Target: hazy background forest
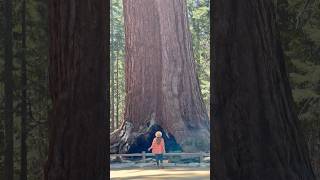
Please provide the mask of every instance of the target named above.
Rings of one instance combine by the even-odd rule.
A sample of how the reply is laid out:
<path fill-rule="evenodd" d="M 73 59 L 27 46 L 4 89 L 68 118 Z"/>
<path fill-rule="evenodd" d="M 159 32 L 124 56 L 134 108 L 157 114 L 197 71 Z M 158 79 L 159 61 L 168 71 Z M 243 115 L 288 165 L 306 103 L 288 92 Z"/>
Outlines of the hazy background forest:
<path fill-rule="evenodd" d="M 15 179 L 19 179 L 21 168 L 22 151 L 27 151 L 27 173 L 29 179 L 41 179 L 43 163 L 46 159 L 48 141 L 47 134 L 47 116 L 50 109 L 50 100 L 48 94 L 48 46 L 47 1 L 37 0 L 27 0 L 25 12 L 21 1 L 13 0 L 13 86 L 13 111 L 14 115 L 13 124 L 14 153 L 13 154 Z M 316 172 L 319 178 L 320 160 L 320 96 L 320 0 L 276 0 L 277 20 L 279 27 L 282 44 L 285 54 L 288 72 L 299 118 L 302 125 L 306 140 L 309 146 L 310 154 Z M 110 62 L 111 72 L 110 76 L 111 108 L 110 130 L 116 129 L 120 124 L 123 118 L 124 100 L 125 95 L 124 90 L 125 86 L 124 77 L 124 34 L 123 23 L 122 0 L 113 0 L 110 13 L 111 32 L 110 47 Z M 197 66 L 197 71 L 202 95 L 209 113 L 210 86 L 209 55 L 210 48 L 209 33 L 210 26 L 209 21 L 209 0 L 188 0 L 188 6 L 189 24 L 192 35 L 194 54 Z M 5 124 L 4 111 L 4 81 L 7 77 L 4 71 L 4 44 L 0 43 L 0 62 L 0 110 L 1 115 L 0 128 L 0 176 L 3 176 L 5 139 L 4 128 Z M 21 81 L 23 72 L 22 63 L 22 54 L 25 54 L 26 60 L 27 95 L 26 100 L 27 113 L 22 115 L 21 110 L 22 99 L 21 92 L 23 88 Z M 27 149 L 21 148 L 22 126 L 27 129 Z M 0 35 L 2 43 L 4 38 L 3 34 L 4 20 L 0 15 L 1 30 Z M 22 20 L 24 16 L 26 20 L 26 34 L 22 33 Z M 27 120 L 25 124 L 21 125 L 21 117 L 25 116 Z M 0 12 L 4 11 L 3 1 L 0 1 Z M 24 50 L 22 40 L 25 35 L 26 41 L 26 47 Z"/>

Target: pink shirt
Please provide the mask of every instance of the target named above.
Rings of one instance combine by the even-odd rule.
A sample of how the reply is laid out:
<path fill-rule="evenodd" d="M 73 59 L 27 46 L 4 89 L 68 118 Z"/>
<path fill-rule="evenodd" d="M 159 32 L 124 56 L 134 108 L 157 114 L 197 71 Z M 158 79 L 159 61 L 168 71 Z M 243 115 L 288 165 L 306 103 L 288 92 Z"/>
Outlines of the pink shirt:
<path fill-rule="evenodd" d="M 165 152 L 165 144 L 163 138 L 161 138 L 161 140 L 160 144 L 157 144 L 156 139 L 157 138 L 154 138 L 151 146 L 152 150 L 152 153 L 155 154 L 161 154 Z"/>

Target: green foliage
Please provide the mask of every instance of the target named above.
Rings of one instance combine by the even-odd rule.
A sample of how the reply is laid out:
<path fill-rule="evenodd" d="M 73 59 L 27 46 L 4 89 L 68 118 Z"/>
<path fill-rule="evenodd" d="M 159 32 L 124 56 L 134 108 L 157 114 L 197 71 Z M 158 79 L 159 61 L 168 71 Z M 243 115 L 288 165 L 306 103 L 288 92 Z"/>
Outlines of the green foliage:
<path fill-rule="evenodd" d="M 124 48 L 124 22 L 123 11 L 122 0 L 112 0 L 110 25 L 111 32 L 110 37 L 110 55 L 111 59 L 110 64 L 111 69 L 110 74 L 111 79 L 110 80 L 110 90 L 111 94 L 110 98 L 112 103 L 111 102 L 110 112 L 111 114 L 110 121 L 114 116 L 115 128 L 119 127 L 123 120 L 125 100 L 125 79 L 124 56 L 125 55 Z M 112 127 L 111 122 L 110 124 L 110 128 Z M 113 111 L 113 117 L 112 115 Z"/>
<path fill-rule="evenodd" d="M 43 1 L 33 0 L 28 0 L 26 7 L 26 38 L 27 84 L 27 98 L 28 108 L 27 127 L 28 131 L 27 144 L 28 155 L 27 159 L 28 163 L 28 178 L 32 180 L 35 179 L 41 179 L 43 170 L 41 165 L 44 164 L 46 157 L 47 149 L 47 113 L 51 106 L 48 94 L 48 78 L 47 74 L 48 64 L 48 40 L 47 17 L 47 3 Z M 21 91 L 20 78 L 21 80 L 20 71 L 21 51 L 22 53 L 21 44 L 22 37 L 21 34 L 22 29 L 21 22 L 21 9 L 22 5 L 21 1 L 14 0 L 13 3 L 13 59 L 14 101 L 14 173 L 15 179 L 19 179 L 20 167 L 20 149 L 21 133 L 20 120 L 21 122 L 20 109 L 21 98 L 20 96 Z M 3 73 L 3 48 L 0 48 L 0 100 L 1 116 L 3 116 L 3 108 L 4 104 L 3 99 L 4 94 Z M 0 154 L 1 152 L 0 161 L 0 175 L 2 174 L 3 168 L 3 154 L 4 142 L 2 141 L 4 136 L 3 127 L 3 120 L 0 123 Z M 2 20 L 1 22 L 1 28 L 3 27 Z M 1 47 L 3 42 L 1 38 Z"/>
<path fill-rule="evenodd" d="M 200 4 L 196 4 L 194 0 L 187 0 L 188 9 L 189 25 L 190 31 L 192 35 L 192 39 L 193 47 L 194 58 L 196 62 L 196 68 L 199 82 L 203 99 L 208 112 L 209 114 L 210 106 L 210 25 L 209 6 L 208 1 L 204 0 L 199 0 Z"/>
<path fill-rule="evenodd" d="M 320 46 L 319 42 L 320 38 L 320 23 L 319 19 L 320 15 L 319 2 L 311 0 L 310 1 L 296 0 L 279 0 L 277 6 L 278 25 L 280 30 L 280 35 L 288 67 L 290 81 L 292 88 L 294 98 L 299 108 L 303 101 L 312 98 L 319 98 L 320 69 L 320 62 L 319 58 L 320 52 Z"/>
<path fill-rule="evenodd" d="M 278 24 L 282 43 L 285 54 L 286 62 L 288 66 L 289 78 L 291 85 L 293 97 L 296 104 L 298 116 L 309 147 L 312 163 L 318 178 L 320 174 L 320 169 L 319 164 L 315 163 L 320 160 L 320 149 L 318 146 L 320 139 L 319 135 L 320 129 L 320 58 L 320 7 L 320 1 L 314 0 L 305 1 L 303 0 L 278 0 L 277 8 Z"/>
<path fill-rule="evenodd" d="M 122 0 L 111 0 L 111 5 L 110 17 L 111 15 L 110 24 L 110 28 L 111 32 L 110 37 L 110 55 L 111 59 L 110 64 L 111 69 L 110 74 L 111 79 L 110 80 L 110 88 L 111 95 L 110 97 L 111 101 L 110 114 L 111 112 L 110 121 L 112 123 L 111 119 L 114 118 L 115 128 L 119 127 L 123 120 L 125 100 L 125 79 L 124 56 L 125 55 L 124 48 L 124 20 L 123 13 Z M 112 126 L 110 122 L 110 129 Z M 111 115 L 113 111 L 113 116 Z"/>

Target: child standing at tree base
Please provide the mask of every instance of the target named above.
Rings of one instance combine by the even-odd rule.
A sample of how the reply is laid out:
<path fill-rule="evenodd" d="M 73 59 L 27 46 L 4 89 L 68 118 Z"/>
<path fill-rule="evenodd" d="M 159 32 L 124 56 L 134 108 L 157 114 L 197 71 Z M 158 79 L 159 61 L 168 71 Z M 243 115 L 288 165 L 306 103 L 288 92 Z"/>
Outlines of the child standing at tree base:
<path fill-rule="evenodd" d="M 152 149 L 152 153 L 154 154 L 156 158 L 157 166 L 163 168 L 163 153 L 165 153 L 165 146 L 164 139 L 162 137 L 162 133 L 159 131 L 158 130 L 155 134 L 156 137 L 153 140 L 151 147 L 148 148 L 148 150 L 149 152 L 151 148 Z M 161 167 L 160 165 L 161 162 Z"/>

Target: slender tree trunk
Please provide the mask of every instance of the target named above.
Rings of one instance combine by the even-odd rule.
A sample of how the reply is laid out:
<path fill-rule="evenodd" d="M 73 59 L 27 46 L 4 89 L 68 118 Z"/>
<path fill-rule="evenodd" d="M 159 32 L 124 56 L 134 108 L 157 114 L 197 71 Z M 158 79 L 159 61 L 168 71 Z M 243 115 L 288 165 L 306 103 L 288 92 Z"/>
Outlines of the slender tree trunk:
<path fill-rule="evenodd" d="M 111 112 L 111 131 L 114 131 L 116 127 L 115 126 L 115 120 L 114 113 L 115 115 L 114 101 L 115 103 L 114 98 L 115 98 L 114 95 L 115 97 L 114 89 L 115 91 L 114 82 L 114 62 L 111 62 L 111 69 L 110 67 L 111 73 L 111 100 L 110 104 Z M 112 59 L 111 57 L 111 61 L 113 61 Z"/>
<path fill-rule="evenodd" d="M 111 48 L 111 66 L 110 71 L 111 71 L 110 75 L 111 83 L 111 100 L 110 104 L 111 112 L 111 131 L 112 133 L 115 129 L 115 125 L 114 110 L 114 57 L 115 59 L 114 50 L 114 44 L 112 44 L 113 46 Z M 111 31 L 111 42 L 114 43 L 114 24 L 112 24 Z M 110 6 L 111 16 L 110 18 L 113 23 L 113 13 L 112 4 L 112 0 L 110 0 Z"/>
<path fill-rule="evenodd" d="M 20 180 L 27 180 L 27 146 L 26 142 L 27 138 L 27 79 L 26 58 L 26 0 L 23 0 L 22 3 L 22 44 L 21 65 L 21 90 L 22 88 L 21 95 L 21 148 L 21 153 L 20 176 Z"/>
<path fill-rule="evenodd" d="M 248 0 L 244 1 L 224 0 L 216 0 L 213 7 L 214 19 L 214 32 L 215 60 L 213 66 L 213 85 L 214 115 L 213 119 L 214 133 L 213 137 L 214 147 L 213 152 L 214 156 L 213 163 L 215 180 L 234 180 L 238 179 L 253 180 L 269 180 L 273 179 L 282 180 L 315 180 L 303 135 L 300 130 L 296 113 L 293 106 L 293 100 L 285 67 L 283 52 L 279 43 L 272 0 Z"/>
<path fill-rule="evenodd" d="M 111 135 L 111 152 L 136 152 L 147 151 L 156 130 L 162 130 L 167 146 L 167 150 L 174 150 L 173 146 L 176 145 L 174 141 L 186 152 L 209 151 L 209 122 L 205 107 L 201 97 L 199 84 L 195 70 L 195 64 L 193 56 L 191 36 L 189 31 L 186 4 L 185 0 L 124 0 L 124 9 L 126 45 L 126 59 L 125 63 L 126 83 L 126 99 L 124 119 L 125 121 L 117 132 Z"/>
<path fill-rule="evenodd" d="M 195 7 L 199 7 L 200 5 L 200 0 L 195 0 Z"/>
<path fill-rule="evenodd" d="M 114 109 L 114 101 L 115 103 L 114 98 L 115 100 L 114 93 L 114 88 L 115 90 L 114 83 L 114 61 L 112 57 L 111 59 L 111 69 L 110 67 L 111 71 L 111 101 L 110 105 L 111 111 L 111 125 L 112 123 L 111 128 L 112 130 L 110 131 L 114 131 L 116 128 L 115 121 L 114 112 L 115 114 Z"/>
<path fill-rule="evenodd" d="M 120 125 L 119 120 L 119 61 L 118 56 L 119 58 L 119 54 L 118 52 L 120 51 L 117 51 L 116 60 L 116 67 L 117 71 L 116 76 L 117 81 L 116 86 L 116 101 L 117 99 L 116 108 L 117 109 L 116 112 L 117 116 L 116 117 L 116 128 L 119 128 L 119 123 Z"/>
<path fill-rule="evenodd" d="M 194 48 L 197 53 L 200 48 L 200 32 L 199 23 L 195 21 L 192 22 L 192 23 L 194 30 L 196 34 L 196 42 L 195 46 L 197 47 L 194 47 Z M 200 58 L 198 57 L 196 57 L 196 63 L 198 70 L 201 70 L 200 63 Z"/>
<path fill-rule="evenodd" d="M 4 0 L 4 30 L 4 58 L 5 62 L 4 73 L 4 81 L 5 91 L 4 100 L 5 104 L 4 111 L 4 115 L 5 137 L 5 147 L 4 168 L 4 180 L 13 180 L 13 75 L 12 71 L 13 67 L 13 53 L 12 49 L 13 45 L 12 34 L 12 0 Z"/>
<path fill-rule="evenodd" d="M 111 81 L 111 99 L 110 103 L 111 113 L 111 132 L 115 130 L 115 121 L 114 112 L 115 114 L 114 108 L 115 110 L 114 105 L 114 95 L 115 97 L 114 88 L 115 90 L 114 83 L 114 62 L 112 57 L 111 59 L 111 66 L 110 64 L 111 68 L 110 67 L 111 75 L 110 74 Z"/>
<path fill-rule="evenodd" d="M 106 175 L 107 167 L 107 144 L 106 142 L 109 129 L 107 122 L 110 116 L 106 106 L 110 90 L 107 88 L 109 83 L 107 77 L 109 72 L 106 57 L 107 32 L 106 30 L 107 12 L 107 1 L 103 0 L 92 0 L 88 1 L 82 0 L 77 1 L 49 0 L 49 23 L 50 45 L 49 55 L 50 59 L 49 64 L 49 89 L 52 100 L 53 110 L 49 117 L 49 150 L 47 163 L 45 169 L 45 180 L 103 180 L 107 179 Z"/>

